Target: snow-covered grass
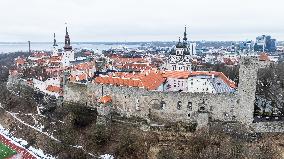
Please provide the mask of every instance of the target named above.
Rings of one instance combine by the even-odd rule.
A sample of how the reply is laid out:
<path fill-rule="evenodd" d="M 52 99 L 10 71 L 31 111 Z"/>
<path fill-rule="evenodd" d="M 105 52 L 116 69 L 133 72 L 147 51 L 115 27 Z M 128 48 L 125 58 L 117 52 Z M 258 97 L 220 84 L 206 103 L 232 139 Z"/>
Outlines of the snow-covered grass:
<path fill-rule="evenodd" d="M 104 154 L 106 155 L 102 155 L 98 158 L 101 159 L 114 159 L 114 157 L 113 156 L 109 154 Z"/>

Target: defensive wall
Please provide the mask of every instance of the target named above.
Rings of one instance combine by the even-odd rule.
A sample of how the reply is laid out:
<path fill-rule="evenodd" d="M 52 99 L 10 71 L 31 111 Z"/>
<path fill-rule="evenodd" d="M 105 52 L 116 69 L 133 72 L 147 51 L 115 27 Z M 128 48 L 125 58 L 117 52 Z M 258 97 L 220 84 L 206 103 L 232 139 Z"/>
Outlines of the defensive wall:
<path fill-rule="evenodd" d="M 213 121 L 240 122 L 246 125 L 253 126 L 258 131 L 266 132 L 265 131 L 266 126 L 260 126 L 260 124 L 252 124 L 253 118 L 255 96 L 257 77 L 257 73 L 259 68 L 267 67 L 269 64 L 268 62 L 260 61 L 256 58 L 252 57 L 243 57 L 241 60 L 239 74 L 239 83 L 237 91 L 233 93 L 212 94 L 206 93 L 167 92 L 149 91 L 140 88 L 132 87 L 127 87 L 107 85 L 103 85 L 95 83 L 79 86 L 84 88 L 82 92 L 82 88 L 76 89 L 74 84 L 68 84 L 65 86 L 64 97 L 64 101 L 83 102 L 94 107 L 98 106 L 96 101 L 102 96 L 109 95 L 112 97 L 112 104 L 113 110 L 120 114 L 128 117 L 133 116 L 140 117 L 152 121 L 162 122 L 167 121 L 176 122 L 180 121 L 185 122 L 196 122 L 199 127 L 207 126 L 208 122 Z"/>

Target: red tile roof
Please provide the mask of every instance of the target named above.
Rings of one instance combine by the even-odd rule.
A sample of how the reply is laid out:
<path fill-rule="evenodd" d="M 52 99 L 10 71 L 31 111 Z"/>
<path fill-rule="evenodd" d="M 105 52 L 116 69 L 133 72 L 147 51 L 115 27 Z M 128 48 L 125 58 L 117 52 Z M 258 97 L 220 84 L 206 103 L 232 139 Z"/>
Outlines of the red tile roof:
<path fill-rule="evenodd" d="M 25 60 L 21 58 L 17 58 L 19 59 L 16 59 L 16 64 L 19 65 L 24 65 L 25 61 Z"/>
<path fill-rule="evenodd" d="M 114 62 L 115 63 L 119 63 L 123 64 L 130 63 L 143 63 L 147 62 L 147 60 L 143 58 L 113 58 Z"/>
<path fill-rule="evenodd" d="M 47 90 L 51 92 L 53 92 L 60 93 L 62 89 L 58 86 L 49 85 L 46 89 Z"/>
<path fill-rule="evenodd" d="M 259 57 L 259 60 L 262 61 L 270 61 L 270 60 L 267 54 L 265 53 L 261 53 Z"/>
<path fill-rule="evenodd" d="M 80 70 L 88 70 L 93 68 L 93 63 L 89 62 L 85 62 L 87 63 L 81 63 L 74 66 L 75 69 Z"/>
<path fill-rule="evenodd" d="M 34 57 L 38 57 L 38 58 L 46 56 L 48 56 L 48 54 L 44 52 L 36 52 L 31 55 Z"/>
<path fill-rule="evenodd" d="M 95 80 L 96 83 L 104 84 L 108 84 L 120 86 L 124 86 L 135 87 L 144 88 L 148 90 L 156 90 L 167 78 L 188 79 L 189 77 L 196 76 L 210 76 L 214 75 L 215 77 L 219 77 L 227 84 L 232 88 L 236 88 L 236 84 L 227 77 L 221 72 L 209 71 L 190 71 L 192 72 L 186 71 L 166 71 L 162 72 L 156 71 L 145 71 L 145 72 L 133 74 L 134 73 L 128 73 L 118 72 L 108 75 L 110 76 L 105 76 L 97 77 Z"/>
<path fill-rule="evenodd" d="M 102 96 L 99 100 L 98 102 L 106 104 L 107 103 L 112 102 L 112 100 L 111 96 Z"/>
<path fill-rule="evenodd" d="M 123 65 L 122 69 L 129 69 L 137 71 L 144 70 L 149 70 L 153 68 L 153 67 L 146 63 L 128 63 L 124 65 Z"/>
<path fill-rule="evenodd" d="M 97 77 L 95 80 L 96 83 L 104 84 L 108 84 L 120 86 L 124 86 L 135 87 L 144 88 L 148 90 L 156 90 L 165 80 L 162 75 L 161 73 L 153 71 L 146 71 L 148 72 L 138 73 L 140 74 L 124 73 L 115 73 L 109 76 L 107 76 Z"/>

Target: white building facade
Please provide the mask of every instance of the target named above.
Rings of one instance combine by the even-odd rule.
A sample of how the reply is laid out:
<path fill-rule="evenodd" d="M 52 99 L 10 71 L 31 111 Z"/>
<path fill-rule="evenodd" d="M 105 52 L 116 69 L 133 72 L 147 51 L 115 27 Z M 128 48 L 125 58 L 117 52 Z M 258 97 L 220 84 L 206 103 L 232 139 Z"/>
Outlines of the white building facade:
<path fill-rule="evenodd" d="M 185 29 L 183 41 L 182 43 L 180 39 L 179 40 L 179 41 L 170 53 L 169 57 L 166 63 L 165 69 L 167 70 L 180 71 L 189 71 L 191 70 L 192 62 L 192 58 L 195 54 L 196 56 L 196 44 L 194 43 L 188 43 L 187 38 L 186 27 Z"/>

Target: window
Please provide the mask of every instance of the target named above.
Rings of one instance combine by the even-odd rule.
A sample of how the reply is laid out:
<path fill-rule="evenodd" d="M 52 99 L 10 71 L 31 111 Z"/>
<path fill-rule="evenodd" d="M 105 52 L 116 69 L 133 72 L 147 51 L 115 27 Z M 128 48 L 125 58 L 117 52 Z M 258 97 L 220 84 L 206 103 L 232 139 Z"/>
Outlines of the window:
<path fill-rule="evenodd" d="M 177 109 L 180 110 L 181 108 L 181 101 L 178 101 L 177 104 Z"/>
<path fill-rule="evenodd" d="M 161 108 L 160 106 L 161 109 L 165 109 L 166 103 L 163 101 L 162 100 L 160 104 Z"/>
<path fill-rule="evenodd" d="M 139 99 L 136 99 L 136 110 L 140 110 L 139 101 Z"/>
<path fill-rule="evenodd" d="M 188 102 L 187 108 L 191 111 L 192 109 L 192 102 Z"/>

